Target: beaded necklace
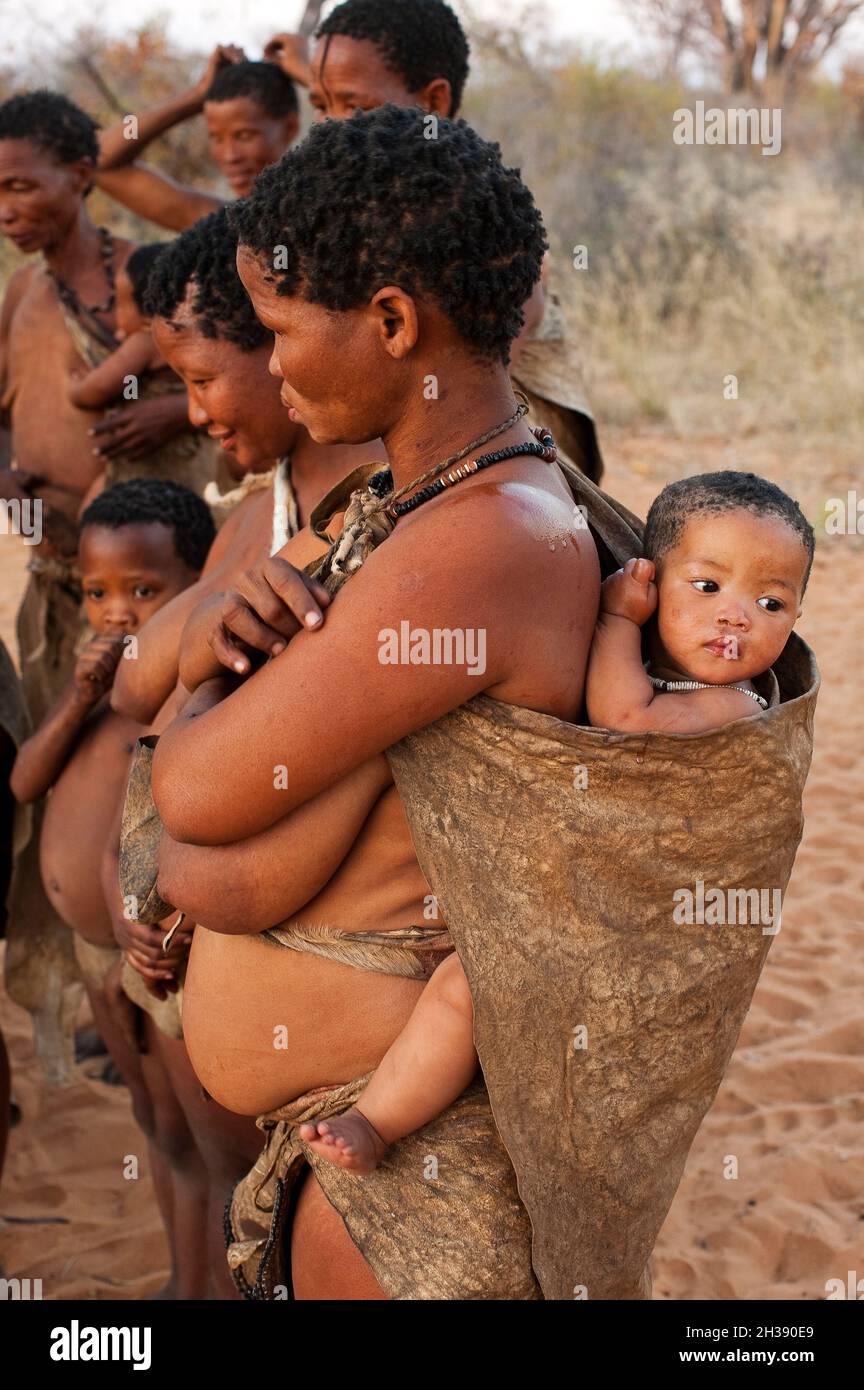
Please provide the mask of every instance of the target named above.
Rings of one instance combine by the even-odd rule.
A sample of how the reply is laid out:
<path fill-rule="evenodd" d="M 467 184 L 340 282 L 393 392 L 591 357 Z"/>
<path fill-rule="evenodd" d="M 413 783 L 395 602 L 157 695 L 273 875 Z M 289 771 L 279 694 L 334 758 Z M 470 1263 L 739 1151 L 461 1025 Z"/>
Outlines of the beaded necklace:
<path fill-rule="evenodd" d="M 102 226 L 98 230 L 101 241 L 101 256 L 109 289 L 108 297 L 103 303 L 91 306 L 83 305 L 77 292 L 55 272 L 49 268 L 47 272 L 55 284 L 61 301 L 76 318 L 83 313 L 92 316 L 108 313 L 113 309 L 116 301 L 116 287 L 113 238 L 109 230 Z"/>
<path fill-rule="evenodd" d="M 405 515 L 457 483 L 495 463 L 519 456 L 537 456 L 550 463 L 557 460 L 557 451 L 550 432 L 542 427 L 531 427 L 537 442 L 515 444 L 466 462 L 447 473 L 402 502 L 390 502 L 387 513 L 395 520 Z"/>
<path fill-rule="evenodd" d="M 649 674 L 649 680 L 655 689 L 666 692 L 687 691 L 702 689 L 728 688 L 737 690 L 753 699 L 763 709 L 769 709 L 768 701 L 756 692 L 748 689 L 742 685 L 733 683 L 715 683 L 711 684 L 692 680 L 684 680 L 670 681 Z"/>
<path fill-rule="evenodd" d="M 519 404 L 513 415 L 479 438 L 472 441 L 456 454 L 443 461 L 401 488 L 390 498 L 385 512 L 394 522 L 452 486 L 479 472 L 494 463 L 525 455 L 536 456 L 553 463 L 558 455 L 550 432 L 546 429 L 531 427 L 537 442 L 513 445 L 464 463 L 460 462 L 476 448 L 505 432 L 520 420 L 529 411 L 525 402 Z M 378 497 L 385 497 L 392 488 L 392 475 L 389 470 L 383 470 L 369 480 L 369 488 Z M 434 480 L 421 488 L 430 479 Z"/>

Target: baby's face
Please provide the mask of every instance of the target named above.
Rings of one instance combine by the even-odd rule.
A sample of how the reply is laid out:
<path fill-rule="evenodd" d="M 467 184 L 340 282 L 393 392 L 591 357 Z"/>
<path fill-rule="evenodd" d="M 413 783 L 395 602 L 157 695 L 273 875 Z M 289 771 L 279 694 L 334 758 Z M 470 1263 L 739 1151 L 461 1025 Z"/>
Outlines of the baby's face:
<path fill-rule="evenodd" d="M 129 524 L 116 529 L 95 525 L 84 527 L 79 544 L 79 558 L 87 619 L 97 634 L 117 636 L 135 632 L 162 606 L 197 579 L 197 575 L 177 553 L 172 528 L 158 522 Z"/>
<path fill-rule="evenodd" d="M 678 544 L 659 562 L 657 630 L 660 647 L 654 658 L 693 679 L 709 683 L 732 683 L 757 676 L 767 670 L 781 653 L 799 614 L 808 555 L 801 539 L 785 521 L 742 509 L 693 517 L 686 525 Z"/>

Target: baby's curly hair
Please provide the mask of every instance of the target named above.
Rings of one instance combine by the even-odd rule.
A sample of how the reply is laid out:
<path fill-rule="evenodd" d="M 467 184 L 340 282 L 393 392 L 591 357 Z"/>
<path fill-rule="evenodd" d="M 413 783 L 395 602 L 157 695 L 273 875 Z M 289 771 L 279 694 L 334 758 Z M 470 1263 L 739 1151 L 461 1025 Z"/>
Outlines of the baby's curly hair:
<path fill-rule="evenodd" d="M 135 304 L 141 314 L 145 314 L 144 305 L 147 283 L 154 264 L 165 249 L 167 244 L 163 242 L 141 244 L 129 255 L 124 267 L 124 271 L 130 283 Z"/>
<path fill-rule="evenodd" d="M 482 357 L 508 361 L 510 346 L 524 322 L 522 308 L 538 280 L 547 243 L 540 214 L 518 171 L 503 166 L 498 145 L 486 142 L 465 122 L 427 116 L 419 110 L 388 105 L 343 121 L 325 121 L 313 127 L 305 141 L 260 175 L 251 194 L 227 212 L 242 244 L 268 264 L 268 276 L 280 295 L 296 296 L 343 313 L 368 302 L 381 287 L 391 284 L 434 303 L 449 317 L 466 343 Z"/>
<path fill-rule="evenodd" d="M 269 117 L 278 118 L 300 111 L 296 89 L 292 81 L 279 66 L 270 62 L 249 60 L 227 64 L 218 71 L 204 98 L 206 102 L 223 102 L 242 97 L 250 97 Z"/>
<path fill-rule="evenodd" d="M 96 166 L 99 155 L 97 135 L 98 125 L 90 116 L 64 95 L 47 89 L 40 89 L 14 96 L 0 104 L 0 139 L 16 139 L 27 140 L 54 157 L 61 164 L 72 164 L 83 158 L 90 158 Z"/>
<path fill-rule="evenodd" d="M 133 524 L 160 523 L 172 530 L 177 555 L 192 569 L 198 572 L 202 569 L 215 536 L 215 526 L 208 506 L 196 493 L 170 479 L 140 478 L 115 484 L 96 496 L 80 517 L 79 534 L 90 525 L 114 529 Z"/>
<path fill-rule="evenodd" d="M 211 339 L 225 339 L 246 352 L 253 352 L 273 338 L 257 319 L 236 270 L 237 233 L 230 226 L 226 209 L 219 209 L 191 226 L 162 250 L 149 270 L 144 296 L 144 313 L 171 321 L 192 285 L 193 293 L 191 304 L 197 327 L 204 336 Z"/>
<path fill-rule="evenodd" d="M 328 15 L 316 32 L 316 38 L 340 35 L 354 39 L 371 41 L 379 50 L 388 68 L 403 80 L 408 91 L 417 92 L 436 78 L 444 78 L 449 81 L 452 93 L 451 117 L 458 112 L 469 69 L 469 44 L 459 20 L 453 10 L 441 0 L 345 0 Z"/>
<path fill-rule="evenodd" d="M 667 485 L 653 502 L 647 517 L 643 546 L 645 556 L 656 563 L 677 545 L 688 521 L 695 515 L 716 514 L 739 508 L 747 509 L 759 515 L 775 517 L 785 522 L 800 538 L 808 558 L 801 591 L 806 588 L 812 566 L 815 547 L 814 531 L 795 500 L 772 482 L 753 473 L 729 470 L 692 476 Z"/>

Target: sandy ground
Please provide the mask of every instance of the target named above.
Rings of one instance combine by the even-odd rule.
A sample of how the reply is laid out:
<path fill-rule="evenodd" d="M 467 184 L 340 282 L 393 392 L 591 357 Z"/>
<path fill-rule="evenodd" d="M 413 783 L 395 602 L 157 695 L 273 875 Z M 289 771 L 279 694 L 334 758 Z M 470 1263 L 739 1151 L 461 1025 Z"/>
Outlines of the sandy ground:
<path fill-rule="evenodd" d="M 806 828 L 777 936 L 726 1078 L 693 1146 L 682 1183 L 660 1236 L 654 1258 L 655 1297 L 677 1299 L 824 1299 L 826 1280 L 864 1271 L 864 1153 L 860 1139 L 864 1114 L 864 854 L 864 705 L 856 660 L 864 642 L 864 544 L 854 537 L 823 538 L 799 629 L 815 648 L 823 672 L 814 763 L 806 797 Z M 14 1093 L 24 1117 L 12 1134 L 0 1202 L 0 1253 L 7 1276 L 42 1278 L 44 1297 L 106 1298 L 147 1296 L 165 1281 L 167 1253 L 147 1172 L 146 1151 L 131 1116 L 128 1093 L 86 1079 L 62 1092 L 40 1086 L 26 1015 L 0 995 L 0 1019 L 12 1056 Z M 641 514 L 662 483 L 695 467 L 729 466 L 721 441 L 680 441 L 633 435 L 607 438 L 608 489 Z M 13 619 L 23 575 L 22 546 L 0 536 L 0 636 L 14 649 Z M 787 454 L 766 457 L 753 441 L 753 457 L 737 457 L 734 466 L 754 468 L 780 480 L 813 475 Z M 139 1158 L 139 1180 L 122 1176 L 128 1154 Z M 724 1178 L 729 1154 L 738 1158 L 738 1179 Z"/>

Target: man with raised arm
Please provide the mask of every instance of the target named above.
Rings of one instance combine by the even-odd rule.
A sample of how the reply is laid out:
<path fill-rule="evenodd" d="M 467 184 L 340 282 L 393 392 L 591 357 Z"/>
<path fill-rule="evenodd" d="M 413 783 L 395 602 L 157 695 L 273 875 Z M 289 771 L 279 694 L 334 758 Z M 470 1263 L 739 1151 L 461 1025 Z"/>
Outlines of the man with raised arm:
<path fill-rule="evenodd" d="M 181 231 L 225 203 L 226 199 L 177 183 L 161 172 L 137 161 L 155 138 L 195 115 L 204 113 L 212 159 L 235 198 L 247 195 L 261 169 L 277 161 L 296 139 L 299 129 L 298 101 L 293 83 L 275 63 L 247 61 L 241 48 L 221 45 L 216 48 L 201 79 L 191 89 L 136 116 L 129 116 L 101 134 L 97 182 L 102 189 L 135 213 L 169 230 Z"/>

